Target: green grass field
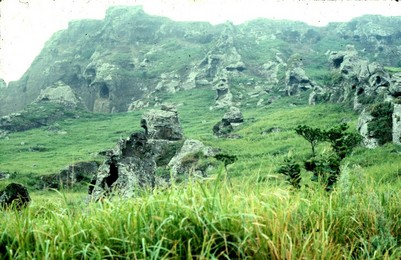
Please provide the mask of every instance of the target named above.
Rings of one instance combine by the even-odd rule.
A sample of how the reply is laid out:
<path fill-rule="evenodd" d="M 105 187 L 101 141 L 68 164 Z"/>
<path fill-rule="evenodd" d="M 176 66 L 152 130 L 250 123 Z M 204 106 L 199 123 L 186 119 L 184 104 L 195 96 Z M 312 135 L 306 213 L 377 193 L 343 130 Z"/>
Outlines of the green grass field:
<path fill-rule="evenodd" d="M 399 189 L 401 182 L 401 147 L 386 145 L 374 150 L 358 148 L 342 162 L 342 173 L 334 191 L 328 193 L 318 184 L 310 180 L 311 174 L 302 170 L 302 189 L 294 190 L 276 170 L 289 152 L 300 161 L 311 153 L 309 144 L 295 133 L 294 129 L 299 123 L 326 129 L 345 121 L 354 129 L 357 117 L 352 111 L 336 104 L 311 106 L 300 105 L 297 97 L 282 98 L 267 107 L 244 106 L 243 112 L 246 122 L 235 131 L 242 139 L 217 139 L 212 134 L 212 126 L 220 120 L 225 111 L 208 110 L 213 104 L 214 93 L 206 89 L 195 89 L 164 97 L 166 101 L 176 103 L 186 138 L 195 138 L 238 157 L 236 162 L 228 167 L 228 177 L 221 165 L 208 179 L 145 192 L 140 197 L 130 200 L 117 200 L 86 204 L 86 191 L 36 191 L 31 189 L 32 204 L 21 212 L 10 210 L 0 211 L 0 259 L 11 259 L 239 259 L 399 259 L 401 255 L 401 193 Z M 102 160 L 96 152 L 112 148 L 117 140 L 138 129 L 142 111 L 109 115 L 96 114 L 58 122 L 59 133 L 50 132 L 43 128 L 12 134 L 6 139 L 0 139 L 0 170 L 14 172 L 12 180 L 0 181 L 0 187 L 12 181 L 29 184 L 30 177 L 57 172 L 64 167 L 77 161 Z M 329 145 L 321 144 L 318 148 L 319 152 L 327 150 Z M 43 148 L 41 152 L 30 149 L 38 146 Z M 274 127 L 278 132 L 269 132 Z"/>

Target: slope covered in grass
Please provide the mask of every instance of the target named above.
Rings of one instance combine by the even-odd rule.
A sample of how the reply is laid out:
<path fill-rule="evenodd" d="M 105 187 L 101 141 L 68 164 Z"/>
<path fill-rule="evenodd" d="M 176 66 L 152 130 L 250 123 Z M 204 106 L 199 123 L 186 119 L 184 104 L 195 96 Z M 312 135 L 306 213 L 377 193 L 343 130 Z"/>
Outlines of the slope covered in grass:
<path fill-rule="evenodd" d="M 299 97 L 283 98 L 266 107 L 249 107 L 242 109 L 246 122 L 235 131 L 243 137 L 239 139 L 217 139 L 212 134 L 212 126 L 220 120 L 224 111 L 207 110 L 213 103 L 214 92 L 202 88 L 164 96 L 164 101 L 176 103 L 186 137 L 200 139 L 207 144 L 238 157 L 238 161 L 228 167 L 228 174 L 219 166 L 207 180 L 143 192 L 141 196 L 131 200 L 117 200 L 86 204 L 84 191 L 76 193 L 69 192 L 33 191 L 31 205 L 20 213 L 10 210 L 0 211 L 0 255 L 6 259 L 73 259 L 108 259 L 127 258 L 134 259 L 233 258 L 278 259 L 399 259 L 401 255 L 400 191 L 401 179 L 400 147 L 387 145 L 374 150 L 358 148 L 342 164 L 342 174 L 333 192 L 327 194 L 319 184 L 310 181 L 311 173 L 302 171 L 301 190 L 293 190 L 276 171 L 286 155 L 291 152 L 299 162 L 311 153 L 309 144 L 295 133 L 294 128 L 301 123 L 326 129 L 347 121 L 353 130 L 356 124 L 356 114 L 339 105 L 304 106 Z M 50 132 L 45 128 L 10 134 L 8 139 L 1 139 L 0 169 L 15 172 L 11 180 L 28 184 L 31 176 L 52 173 L 71 163 L 81 160 L 103 160 L 95 153 L 113 147 L 118 138 L 125 138 L 131 132 L 139 129 L 139 122 L 142 111 L 109 115 L 96 114 L 57 122 L 58 132 Z M 321 144 L 316 148 L 320 152 L 327 150 L 329 145 Z M 33 151 L 26 148 L 41 146 L 42 151 Z"/>

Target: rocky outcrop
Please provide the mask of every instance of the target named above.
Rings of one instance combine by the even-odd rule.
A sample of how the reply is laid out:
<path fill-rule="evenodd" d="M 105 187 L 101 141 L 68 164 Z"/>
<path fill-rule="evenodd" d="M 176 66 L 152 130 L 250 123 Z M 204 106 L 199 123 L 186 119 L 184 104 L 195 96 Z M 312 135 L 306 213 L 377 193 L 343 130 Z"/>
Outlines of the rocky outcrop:
<path fill-rule="evenodd" d="M 379 146 L 379 143 L 377 139 L 373 137 L 372 133 L 370 132 L 369 131 L 369 124 L 373 119 L 373 118 L 370 114 L 370 113 L 365 110 L 363 110 L 360 115 L 358 119 L 358 124 L 357 128 L 359 132 L 363 139 L 362 142 L 365 147 L 371 149 L 375 148 Z"/>
<path fill-rule="evenodd" d="M 286 93 L 289 97 L 296 94 L 313 88 L 315 85 L 306 75 L 305 71 L 300 67 L 296 67 L 286 72 L 285 80 L 286 88 Z"/>
<path fill-rule="evenodd" d="M 8 185 L 1 191 L 0 192 L 0 208 L 6 208 L 11 206 L 17 208 L 15 209 L 20 209 L 26 207 L 29 203 L 31 200 L 27 189 L 23 185 L 15 183 L 12 183 Z"/>
<path fill-rule="evenodd" d="M 401 72 L 397 72 L 399 73 L 394 73 L 391 77 L 391 84 L 389 89 L 390 95 L 397 98 L 401 97 Z"/>
<path fill-rule="evenodd" d="M 188 139 L 184 143 L 180 150 L 170 161 L 168 165 L 171 170 L 171 174 L 175 179 L 190 176 L 207 177 L 206 173 L 208 172 L 208 168 L 213 166 L 215 164 L 206 158 L 211 157 L 216 155 L 218 151 L 209 147 L 205 146 L 201 141 Z"/>
<path fill-rule="evenodd" d="M 236 134 L 232 134 L 233 131 L 235 127 L 243 123 L 244 119 L 242 114 L 240 110 L 236 107 L 230 107 L 229 111 L 225 113 L 221 121 L 214 125 L 213 130 L 213 134 L 217 136 L 217 137 L 232 138 L 240 138 L 240 136 Z"/>
<path fill-rule="evenodd" d="M 228 84 L 228 78 L 224 76 L 220 76 L 216 81 L 214 88 L 216 91 L 216 95 L 214 108 L 217 109 L 227 108 L 232 106 L 233 104 L 233 100 L 232 102 L 233 97 Z"/>
<path fill-rule="evenodd" d="M 41 91 L 40 95 L 38 97 L 35 102 L 37 103 L 44 102 L 50 102 L 59 104 L 66 108 L 70 109 L 74 109 L 78 107 L 79 107 L 83 108 L 84 106 L 81 101 L 81 100 L 74 92 L 71 88 L 71 87 L 65 84 L 61 81 L 60 81 L 49 87 Z"/>
<path fill-rule="evenodd" d="M 141 121 L 141 125 L 145 130 L 149 139 L 157 139 L 175 141 L 183 139 L 183 134 L 181 126 L 179 120 L 176 107 L 171 105 L 162 105 L 161 109 L 160 111 L 152 110 L 147 113 L 143 116 Z"/>
<path fill-rule="evenodd" d="M 64 84 L 64 83 L 60 81 L 42 90 L 37 99 L 23 110 L 17 113 L 13 113 L 0 118 L 0 136 L 4 136 L 9 132 L 17 132 L 50 125 L 59 120 L 78 116 L 85 108 L 81 100 L 72 89 L 70 86 Z"/>
<path fill-rule="evenodd" d="M 392 124 L 393 128 L 392 129 L 393 139 L 392 139 L 395 144 L 401 145 L 401 104 L 394 104 L 394 108 L 392 118 Z"/>
<path fill-rule="evenodd" d="M 369 148 L 374 148 L 392 139 L 394 143 L 399 143 L 398 117 L 396 109 L 386 111 L 384 103 L 387 103 L 389 108 L 393 106 L 396 107 L 396 102 L 400 94 L 401 73 L 395 73 L 391 75 L 382 65 L 376 62 L 369 63 L 368 60 L 360 58 L 357 52 L 353 46 L 347 46 L 346 51 L 331 52 L 329 60 L 335 76 L 333 87 L 324 89 L 320 92 L 321 96 L 331 97 L 327 99 L 337 102 L 352 102 L 354 110 L 360 112 L 358 127 L 359 132 L 364 138 L 363 144 Z M 379 109 L 374 119 L 369 111 L 373 111 Z M 375 129 L 376 132 L 381 132 L 380 137 L 376 133 L 371 133 L 369 129 Z M 314 93 L 315 95 L 310 97 L 312 102 L 318 95 Z M 385 110 L 381 111 L 382 107 Z"/>
<path fill-rule="evenodd" d="M 152 188 L 158 185 L 168 184 L 172 177 L 176 180 L 182 180 L 195 173 L 204 176 L 208 168 L 203 165 L 208 165 L 206 157 L 210 155 L 210 149 L 206 147 L 198 141 L 192 140 L 188 140 L 184 142 L 181 128 L 176 108 L 171 105 L 163 105 L 161 110 L 151 110 L 144 115 L 140 123 L 144 131 L 131 134 L 127 139 L 120 140 L 114 149 L 106 154 L 106 159 L 100 167 L 91 183 L 89 190 L 90 199 L 97 200 L 110 194 L 126 197 L 131 197 L 136 195 L 141 189 L 148 188 Z M 202 157 L 197 157 L 193 160 L 188 160 L 187 154 L 203 152 Z M 201 168 L 199 163 L 200 159 L 204 160 Z M 170 174 L 172 170 L 174 174 Z"/>

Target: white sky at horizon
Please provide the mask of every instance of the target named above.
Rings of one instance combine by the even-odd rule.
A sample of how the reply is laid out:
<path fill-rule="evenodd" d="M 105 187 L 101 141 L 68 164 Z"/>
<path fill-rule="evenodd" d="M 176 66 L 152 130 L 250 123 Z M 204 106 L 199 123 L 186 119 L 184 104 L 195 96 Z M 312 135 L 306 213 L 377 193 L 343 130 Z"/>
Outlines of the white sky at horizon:
<path fill-rule="evenodd" d="M 4 0 L 0 1 L 0 77 L 7 82 L 19 79 L 29 67 L 34 59 L 40 52 L 44 44 L 54 32 L 67 28 L 69 20 L 86 19 L 103 19 L 106 9 L 113 5 L 142 5 L 147 13 L 155 15 L 165 16 L 178 21 L 208 21 L 214 24 L 221 23 L 229 20 L 237 24 L 249 20 L 261 17 L 273 19 L 283 19 L 303 21 L 311 25 L 324 26 L 329 22 L 337 22 L 348 21 L 353 18 L 365 14 L 379 14 L 387 16 L 401 16 L 401 3 L 389 0 L 361 1 L 348 0 L 344 1 L 282 0 Z"/>

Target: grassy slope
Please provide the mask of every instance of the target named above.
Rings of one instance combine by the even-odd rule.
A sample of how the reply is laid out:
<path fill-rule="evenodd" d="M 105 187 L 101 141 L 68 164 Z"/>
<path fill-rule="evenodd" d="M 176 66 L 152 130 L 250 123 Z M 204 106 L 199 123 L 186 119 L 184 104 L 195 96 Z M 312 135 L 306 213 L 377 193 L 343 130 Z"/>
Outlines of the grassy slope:
<path fill-rule="evenodd" d="M 222 169 L 216 169 L 216 175 L 204 182 L 146 193 L 140 198 L 130 201 L 116 201 L 86 206 L 83 202 L 84 193 L 59 195 L 48 192 L 34 192 L 32 205 L 21 213 L 6 211 L 0 212 L 0 230 L 4 230 L 0 238 L 0 255 L 8 252 L 9 258 L 97 258 L 126 257 L 144 259 L 193 257 L 208 258 L 228 256 L 244 258 L 249 257 L 263 259 L 329 259 L 354 258 L 367 259 L 400 258 L 401 224 L 399 219 L 401 194 L 398 190 L 401 180 L 400 148 L 390 145 L 374 150 L 359 149 L 343 164 L 343 174 L 335 191 L 330 194 L 323 192 L 316 184 L 309 181 L 310 174 L 303 172 L 303 188 L 297 192 L 290 191 L 282 176 L 273 172 L 290 149 L 299 159 L 309 153 L 308 144 L 301 138 L 295 135 L 293 129 L 298 124 L 307 124 L 317 127 L 328 128 L 346 119 L 355 127 L 356 115 L 338 105 L 321 105 L 313 107 L 287 105 L 299 102 L 297 98 L 286 98 L 265 108 L 248 108 L 243 111 L 247 122 L 236 130 L 244 138 L 235 140 L 216 139 L 212 136 L 211 127 L 223 116 L 223 111 L 210 111 L 206 109 L 213 104 L 214 92 L 204 89 L 195 89 L 165 99 L 180 104 L 179 111 L 185 134 L 189 138 L 200 139 L 208 144 L 238 156 L 239 160 L 228 168 L 232 184 L 216 180 L 223 173 Z M 68 134 L 60 135 L 38 129 L 10 135 L 9 139 L 0 140 L 2 152 L 0 162 L 2 170 L 17 171 L 16 180 L 24 182 L 30 174 L 44 174 L 56 171 L 74 161 L 94 159 L 93 154 L 101 150 L 111 148 L 119 137 L 124 137 L 138 127 L 140 112 L 113 115 L 101 115 L 59 122 L 60 127 Z M 43 152 L 27 152 L 23 148 L 40 144 L 48 149 Z M 261 135 L 262 131 L 272 127 L 279 127 L 282 131 Z M 325 146 L 321 145 L 318 150 L 325 150 Z"/>

